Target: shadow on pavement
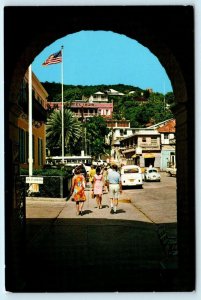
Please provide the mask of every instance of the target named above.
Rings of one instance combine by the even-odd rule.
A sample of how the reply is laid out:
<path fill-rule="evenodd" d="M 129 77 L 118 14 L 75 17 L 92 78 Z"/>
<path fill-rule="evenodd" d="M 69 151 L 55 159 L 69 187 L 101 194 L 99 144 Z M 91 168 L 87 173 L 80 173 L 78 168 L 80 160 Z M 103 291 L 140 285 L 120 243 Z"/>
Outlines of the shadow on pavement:
<path fill-rule="evenodd" d="M 86 215 L 92 213 L 94 212 L 91 210 L 84 210 L 83 213 L 83 215 Z"/>
<path fill-rule="evenodd" d="M 116 213 L 126 213 L 126 211 L 122 209 L 117 209 Z"/>
<path fill-rule="evenodd" d="M 157 234 L 156 225 L 149 223 L 133 221 L 102 219 L 90 219 L 79 217 L 72 219 L 27 219 L 26 230 L 26 252 L 23 269 L 24 269 L 24 287 L 22 292 L 113 292 L 117 291 L 122 292 L 171 291 L 178 291 L 177 276 L 177 265 L 168 270 L 162 270 L 160 262 L 166 257 Z"/>

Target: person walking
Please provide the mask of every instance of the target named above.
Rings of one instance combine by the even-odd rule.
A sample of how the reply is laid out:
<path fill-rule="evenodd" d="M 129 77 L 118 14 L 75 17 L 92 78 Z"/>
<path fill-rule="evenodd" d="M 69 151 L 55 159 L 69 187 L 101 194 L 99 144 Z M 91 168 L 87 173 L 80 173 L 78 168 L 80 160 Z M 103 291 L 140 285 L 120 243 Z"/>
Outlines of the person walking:
<path fill-rule="evenodd" d="M 102 184 L 104 184 L 103 188 L 103 192 L 106 191 L 104 192 L 108 193 L 107 180 L 108 173 L 107 168 L 108 167 L 104 167 L 103 172 L 103 179 L 104 183 Z"/>
<path fill-rule="evenodd" d="M 96 169 L 96 174 L 94 175 L 93 188 L 93 192 L 96 198 L 98 208 L 101 209 L 102 209 L 102 202 L 103 186 L 103 175 L 101 173 L 101 169 L 102 168 L 98 167 Z"/>
<path fill-rule="evenodd" d="M 85 167 L 83 163 L 82 162 L 79 166 L 80 170 L 80 172 L 84 177 L 86 181 L 87 176 L 87 172 Z"/>
<path fill-rule="evenodd" d="M 112 169 L 108 174 L 107 179 L 109 188 L 109 192 L 111 209 L 110 213 L 112 214 L 117 213 L 117 209 L 119 197 L 119 193 L 122 193 L 122 190 L 121 177 L 119 173 L 118 171 L 117 173 L 117 165 L 113 165 L 112 168 Z"/>
<path fill-rule="evenodd" d="M 86 183 L 85 178 L 81 173 L 81 171 L 80 167 L 76 167 L 74 171 L 74 175 L 72 179 L 72 184 L 70 192 L 70 194 L 72 197 L 73 201 L 77 202 L 76 203 L 76 211 L 77 215 L 83 215 L 83 207 L 85 200 L 86 202 L 85 187 Z"/>
<path fill-rule="evenodd" d="M 95 165 L 91 165 L 91 167 L 89 173 L 89 181 L 91 184 L 91 188 L 93 186 L 94 176 L 96 174 L 96 170 L 94 166 Z"/>

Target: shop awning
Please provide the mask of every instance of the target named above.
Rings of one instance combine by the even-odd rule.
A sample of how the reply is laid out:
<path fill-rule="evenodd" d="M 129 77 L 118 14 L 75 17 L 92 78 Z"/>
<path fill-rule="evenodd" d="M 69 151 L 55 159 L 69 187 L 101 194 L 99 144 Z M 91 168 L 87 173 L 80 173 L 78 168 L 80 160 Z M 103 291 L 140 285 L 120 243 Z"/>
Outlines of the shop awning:
<path fill-rule="evenodd" d="M 155 158 L 155 155 L 152 153 L 146 153 L 145 155 L 144 153 L 144 158 Z"/>

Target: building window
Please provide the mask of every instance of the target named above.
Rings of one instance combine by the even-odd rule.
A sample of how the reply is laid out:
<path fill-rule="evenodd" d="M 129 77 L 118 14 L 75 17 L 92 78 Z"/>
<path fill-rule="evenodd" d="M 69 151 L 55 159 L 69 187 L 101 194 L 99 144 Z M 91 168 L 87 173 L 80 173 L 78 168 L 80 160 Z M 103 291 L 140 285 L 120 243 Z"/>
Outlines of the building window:
<path fill-rule="evenodd" d="M 24 80 L 23 80 L 21 85 L 20 90 L 18 101 L 18 104 L 22 107 L 28 103 L 28 85 L 26 81 Z"/>
<path fill-rule="evenodd" d="M 155 137 L 151 137 L 151 145 L 157 145 L 157 138 Z"/>
<path fill-rule="evenodd" d="M 169 134 L 168 133 L 164 133 L 164 139 L 169 139 Z"/>
<path fill-rule="evenodd" d="M 29 133 L 26 131 L 20 128 L 19 129 L 19 155 L 20 163 L 22 164 L 26 164 L 28 163 L 29 151 Z M 34 135 L 32 135 L 32 148 L 33 162 L 34 160 L 34 147 L 35 149 L 34 140 Z"/>
<path fill-rule="evenodd" d="M 40 167 L 43 163 L 43 142 L 41 138 L 38 138 L 38 165 L 40 165 Z"/>
<path fill-rule="evenodd" d="M 26 131 L 20 128 L 19 129 L 19 157 L 20 163 L 27 163 L 27 154 L 28 150 L 27 145 L 27 138 Z"/>
<path fill-rule="evenodd" d="M 35 139 L 33 134 L 32 137 L 32 150 L 33 162 L 34 164 L 35 154 Z"/>
<path fill-rule="evenodd" d="M 146 142 L 146 137 L 142 137 L 142 142 Z"/>

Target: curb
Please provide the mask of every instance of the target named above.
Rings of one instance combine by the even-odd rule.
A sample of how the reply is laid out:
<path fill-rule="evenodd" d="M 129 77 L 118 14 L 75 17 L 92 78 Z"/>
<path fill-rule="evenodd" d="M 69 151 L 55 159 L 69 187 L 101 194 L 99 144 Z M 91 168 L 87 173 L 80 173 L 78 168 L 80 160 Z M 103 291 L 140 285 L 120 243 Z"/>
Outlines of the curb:
<path fill-rule="evenodd" d="M 26 197 L 26 201 L 51 201 L 49 202 L 53 201 L 51 202 L 56 201 L 65 202 L 68 200 L 65 198 L 50 198 L 46 197 L 48 198 L 44 197 Z"/>

